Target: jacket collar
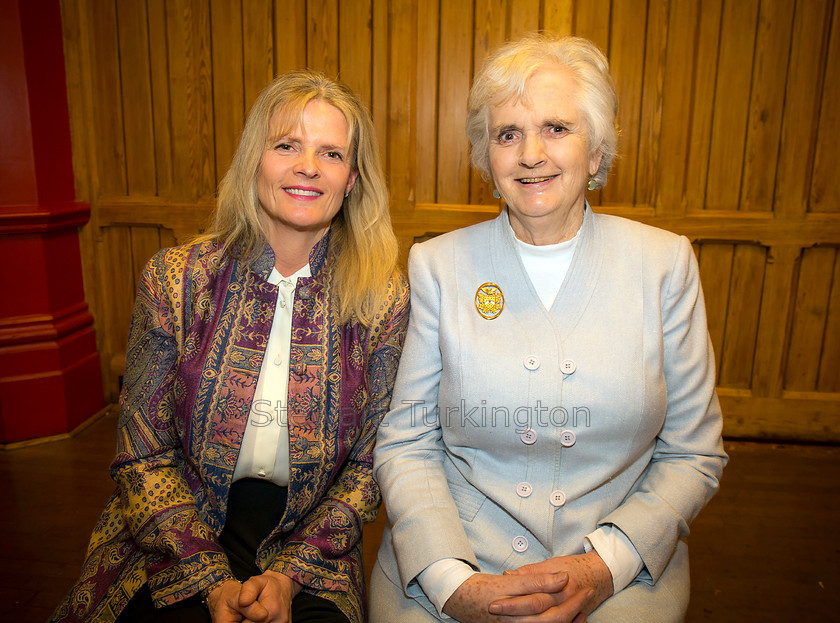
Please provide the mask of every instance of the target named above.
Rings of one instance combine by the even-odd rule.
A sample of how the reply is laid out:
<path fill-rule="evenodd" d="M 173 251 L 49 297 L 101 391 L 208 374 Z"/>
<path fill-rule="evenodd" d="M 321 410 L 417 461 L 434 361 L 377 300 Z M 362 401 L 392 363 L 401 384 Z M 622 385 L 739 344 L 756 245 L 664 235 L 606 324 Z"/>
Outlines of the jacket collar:
<path fill-rule="evenodd" d="M 311 274 L 313 277 L 319 274 L 323 268 L 328 254 L 331 234 L 330 228 L 321 239 L 317 241 L 311 250 L 309 256 L 309 262 Z M 265 281 L 267 281 L 275 264 L 275 255 L 271 246 L 265 240 L 262 252 L 252 265 L 252 270 L 258 274 Z"/>

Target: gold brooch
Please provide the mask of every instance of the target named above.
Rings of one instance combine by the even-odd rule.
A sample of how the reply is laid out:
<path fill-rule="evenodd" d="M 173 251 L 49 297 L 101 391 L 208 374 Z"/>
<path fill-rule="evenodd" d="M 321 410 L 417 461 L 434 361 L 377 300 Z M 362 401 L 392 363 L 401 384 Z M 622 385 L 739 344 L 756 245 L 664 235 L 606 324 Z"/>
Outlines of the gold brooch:
<path fill-rule="evenodd" d="M 490 282 L 480 285 L 475 294 L 475 306 L 480 316 L 488 320 L 492 320 L 500 315 L 504 307 L 504 296 L 499 286 Z"/>

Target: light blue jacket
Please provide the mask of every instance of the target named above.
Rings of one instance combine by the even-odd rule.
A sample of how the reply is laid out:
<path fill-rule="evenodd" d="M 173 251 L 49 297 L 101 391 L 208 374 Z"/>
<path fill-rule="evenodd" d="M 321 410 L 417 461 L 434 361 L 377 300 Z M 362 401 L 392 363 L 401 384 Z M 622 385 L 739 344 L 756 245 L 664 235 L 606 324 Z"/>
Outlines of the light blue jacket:
<path fill-rule="evenodd" d="M 601 525 L 614 524 L 628 536 L 645 564 L 636 581 L 600 607 L 601 620 L 651 620 L 650 612 L 661 613 L 654 620 L 680 620 L 688 601 L 688 561 L 684 542 L 690 522 L 715 493 L 726 459 L 721 440 L 722 418 L 715 390 L 715 371 L 696 259 L 687 238 L 621 218 L 597 214 L 587 209 L 572 263 L 551 310 L 544 309 L 519 257 L 505 211 L 495 220 L 446 234 L 414 246 L 410 255 L 411 316 L 390 411 L 379 430 L 375 452 L 375 475 L 382 489 L 390 521 L 379 552 L 379 564 L 395 590 L 404 591 L 432 614 L 434 610 L 415 579 L 433 561 L 454 556 L 485 572 L 496 573 L 556 556 L 583 553 L 584 537 Z M 499 316 L 489 320 L 477 310 L 476 292 L 483 284 L 495 284 L 505 299 Z"/>

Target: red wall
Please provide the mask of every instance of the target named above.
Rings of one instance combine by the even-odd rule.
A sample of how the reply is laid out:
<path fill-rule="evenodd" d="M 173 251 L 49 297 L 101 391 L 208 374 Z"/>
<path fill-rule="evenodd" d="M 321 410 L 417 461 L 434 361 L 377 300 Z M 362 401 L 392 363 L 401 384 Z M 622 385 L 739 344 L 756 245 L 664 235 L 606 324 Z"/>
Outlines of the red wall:
<path fill-rule="evenodd" d="M 84 298 L 78 230 L 90 217 L 89 205 L 75 201 L 64 65 L 60 7 L 58 0 L 14 0 L 0 2 L 0 198 L 0 352 L 0 444 L 68 432 L 102 408 L 103 399 L 99 361 L 91 317 Z"/>

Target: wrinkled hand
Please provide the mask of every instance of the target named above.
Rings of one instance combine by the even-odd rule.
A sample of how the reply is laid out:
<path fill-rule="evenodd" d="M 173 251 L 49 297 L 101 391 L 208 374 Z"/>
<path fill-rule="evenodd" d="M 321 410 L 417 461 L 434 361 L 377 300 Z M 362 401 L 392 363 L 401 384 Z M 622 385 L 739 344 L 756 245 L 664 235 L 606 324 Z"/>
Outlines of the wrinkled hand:
<path fill-rule="evenodd" d="M 567 585 L 568 577 L 566 573 L 543 573 L 499 575 L 476 573 L 466 580 L 444 604 L 443 612 L 462 623 L 480 623 L 501 621 L 500 613 L 491 613 L 488 609 L 491 602 L 506 603 L 507 598 L 514 601 L 522 596 L 532 597 L 536 595 L 549 597 L 561 593 Z"/>
<path fill-rule="evenodd" d="M 301 585 L 288 576 L 273 571 L 267 570 L 260 575 L 251 577 L 242 585 L 238 602 L 239 610 L 245 617 L 245 621 L 256 623 L 289 623 L 291 619 L 291 606 L 292 600 L 301 589 Z"/>
<path fill-rule="evenodd" d="M 563 556 L 552 558 L 542 562 L 523 566 L 515 570 L 505 572 L 505 577 L 534 577 L 533 574 L 567 573 L 568 577 L 567 585 L 561 593 L 547 593 L 516 596 L 494 600 L 489 606 L 489 610 L 493 615 L 520 616 L 523 623 L 564 623 L 572 621 L 579 623 L 613 593 L 612 577 L 609 569 L 595 550 L 582 555 Z"/>

